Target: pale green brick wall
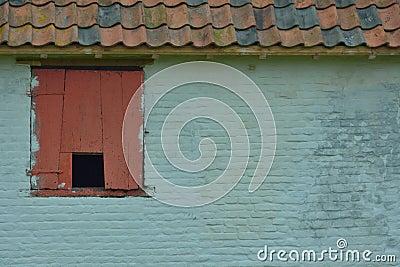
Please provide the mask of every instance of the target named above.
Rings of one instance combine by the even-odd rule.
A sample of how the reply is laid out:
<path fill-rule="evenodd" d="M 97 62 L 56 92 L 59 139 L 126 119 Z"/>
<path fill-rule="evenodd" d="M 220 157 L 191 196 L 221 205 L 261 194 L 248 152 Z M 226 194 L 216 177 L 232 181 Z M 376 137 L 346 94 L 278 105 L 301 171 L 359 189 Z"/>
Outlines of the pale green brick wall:
<path fill-rule="evenodd" d="M 24 174 L 29 165 L 29 117 L 30 99 L 24 94 L 29 87 L 30 69 L 26 66 L 15 65 L 12 59 L 0 59 L 0 213 L 0 266 L 16 265 L 26 266 L 97 265 L 180 266 L 292 266 L 297 264 L 273 262 L 259 263 L 255 254 L 266 244 L 272 248 L 289 250 L 293 248 L 321 250 L 336 246 L 336 240 L 340 237 L 346 238 L 350 249 L 369 249 L 378 254 L 396 254 L 398 265 L 400 254 L 400 145 L 399 141 L 400 107 L 400 58 L 378 58 L 372 61 L 359 57 L 323 58 L 315 61 L 308 57 L 275 57 L 264 60 L 245 56 L 214 59 L 240 69 L 255 81 L 268 99 L 275 117 L 278 136 L 276 157 L 270 174 L 259 190 L 252 194 L 247 193 L 249 178 L 245 177 L 231 193 L 213 204 L 189 209 L 171 207 L 149 198 L 29 198 L 29 177 Z M 195 145 L 201 134 L 208 135 L 202 127 L 193 132 L 188 131 L 183 139 L 189 156 L 196 157 Z M 146 67 L 146 77 L 165 67 L 189 59 L 181 57 L 162 57 L 153 65 Z M 147 143 L 158 136 L 154 131 L 159 125 L 168 108 L 160 112 L 148 126 Z M 345 263 L 326 261 L 312 265 L 341 266 Z M 188 87 L 186 92 L 180 91 L 172 98 L 178 100 L 190 93 Z M 226 141 L 216 125 L 216 134 L 222 136 L 215 141 L 223 145 Z M 175 182 L 183 181 L 184 176 L 178 173 L 173 177 Z M 215 171 L 201 176 L 209 179 Z M 255 65 L 255 70 L 248 70 L 249 63 Z M 169 168 L 161 160 L 159 166 Z"/>

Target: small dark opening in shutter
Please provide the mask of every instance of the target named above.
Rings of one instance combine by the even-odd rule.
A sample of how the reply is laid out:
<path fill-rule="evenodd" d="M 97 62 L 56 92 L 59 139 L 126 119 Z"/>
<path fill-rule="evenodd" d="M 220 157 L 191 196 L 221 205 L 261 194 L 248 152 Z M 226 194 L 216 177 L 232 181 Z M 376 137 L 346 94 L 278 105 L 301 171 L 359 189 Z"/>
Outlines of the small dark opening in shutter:
<path fill-rule="evenodd" d="M 104 187 L 104 167 L 103 154 L 93 154 L 77 153 L 72 154 L 72 187 L 78 188 L 85 187 Z"/>

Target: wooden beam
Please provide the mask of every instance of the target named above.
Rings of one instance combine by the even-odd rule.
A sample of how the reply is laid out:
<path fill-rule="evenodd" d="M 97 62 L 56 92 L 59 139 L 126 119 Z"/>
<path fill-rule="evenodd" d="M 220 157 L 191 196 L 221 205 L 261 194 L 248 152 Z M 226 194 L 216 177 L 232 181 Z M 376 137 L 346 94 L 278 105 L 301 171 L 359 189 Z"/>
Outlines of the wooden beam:
<path fill-rule="evenodd" d="M 288 48 L 277 46 L 267 47 L 253 46 L 243 47 L 239 46 L 217 47 L 210 47 L 198 48 L 189 46 L 179 47 L 168 46 L 168 45 L 156 48 L 152 48 L 147 46 L 129 47 L 118 45 L 112 47 L 72 45 L 63 47 L 57 47 L 53 45 L 48 45 L 40 47 L 35 47 L 28 45 L 24 45 L 18 47 L 0 46 L 0 55 L 14 55 L 18 56 L 23 55 L 36 55 L 47 54 L 48 56 L 55 55 L 64 57 L 89 55 L 94 57 L 96 55 L 101 54 L 104 60 L 105 56 L 118 57 L 126 57 L 134 55 L 225 55 L 291 55 L 368 55 L 372 54 L 379 55 L 400 55 L 400 48 L 381 47 L 377 48 L 370 48 L 363 46 L 353 48 L 344 46 L 336 46 L 332 48 L 327 48 L 322 46 L 306 47 L 296 47 Z"/>
<path fill-rule="evenodd" d="M 122 67 L 139 66 L 141 67 L 147 65 L 152 64 L 154 60 L 150 57 L 130 58 L 131 59 L 123 58 L 110 58 L 104 59 L 79 57 L 75 57 L 71 58 L 66 55 L 66 57 L 50 58 L 45 59 L 39 58 L 32 56 L 28 57 L 22 56 L 17 56 L 17 62 L 21 64 L 28 64 L 32 66 L 38 66 L 47 67 L 52 66 L 75 67 L 90 66 L 107 67 L 111 67 L 115 66 Z"/>

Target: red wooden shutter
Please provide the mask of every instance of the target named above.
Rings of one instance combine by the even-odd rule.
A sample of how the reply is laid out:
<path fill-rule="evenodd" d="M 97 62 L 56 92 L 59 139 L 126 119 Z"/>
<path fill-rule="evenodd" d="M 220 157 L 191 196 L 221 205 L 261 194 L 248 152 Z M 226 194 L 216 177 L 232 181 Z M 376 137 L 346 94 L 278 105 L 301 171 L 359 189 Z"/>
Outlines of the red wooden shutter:
<path fill-rule="evenodd" d="M 62 139 L 61 152 L 75 152 L 98 153 L 102 153 L 102 120 L 100 84 L 100 71 L 75 70 L 66 70 L 64 107 L 62 131 Z"/>
<path fill-rule="evenodd" d="M 35 103 L 34 107 L 36 116 L 35 134 L 39 145 L 39 149 L 35 154 L 35 165 L 31 171 L 32 175 L 38 176 L 38 189 L 57 189 L 58 183 L 59 163 L 60 146 L 63 102 L 64 86 L 64 80 L 65 70 L 42 70 L 38 69 L 33 71 L 34 77 L 37 77 L 39 84 L 36 88 L 33 88 L 32 95 Z"/>
<path fill-rule="evenodd" d="M 133 178 L 129 179 L 129 189 L 137 188 L 138 186 L 135 181 L 139 181 L 139 185 L 143 185 L 143 140 L 139 136 L 143 137 L 143 130 L 144 121 L 143 123 L 142 97 L 137 97 L 132 100 L 135 101 L 131 104 L 134 105 L 133 114 L 127 114 L 127 119 L 126 123 L 132 127 L 133 135 L 134 136 L 124 137 L 127 143 L 127 153 L 128 155 L 127 160 L 130 166 L 136 166 L 132 171 L 135 179 L 134 181 Z M 143 96 L 143 88 L 142 86 L 144 78 L 143 72 L 136 71 L 138 72 L 123 72 L 122 75 L 123 103 L 124 114 L 132 97 L 136 93 Z"/>
<path fill-rule="evenodd" d="M 103 145 L 105 176 L 105 185 L 107 189 L 137 189 L 138 186 L 131 176 L 126 164 L 123 153 L 122 144 L 122 127 L 125 110 L 132 96 L 141 84 L 143 77 L 143 72 L 131 72 L 125 71 L 119 72 L 103 71 L 101 75 L 101 85 L 103 124 Z M 137 157 L 141 159 L 135 162 L 136 169 L 141 180 L 143 168 L 141 144 L 138 138 L 140 129 L 143 123 L 143 116 L 140 108 L 140 114 L 139 112 L 134 115 L 135 119 L 139 122 L 138 131 L 135 137 L 140 145 L 139 155 Z"/>
<path fill-rule="evenodd" d="M 38 70 L 34 72 L 39 76 L 39 86 L 36 90 L 38 95 L 36 99 L 36 112 L 38 119 L 37 133 L 41 150 L 36 154 L 37 160 L 34 170 L 42 170 L 46 171 L 41 175 L 39 189 L 68 189 L 72 189 L 72 153 L 103 153 L 104 163 L 104 176 L 106 189 L 137 189 L 138 186 L 131 176 L 124 159 L 122 147 L 122 127 L 125 110 L 131 98 L 143 81 L 143 71 L 106 71 L 84 70 Z M 129 161 L 136 166 L 134 175 L 141 181 L 143 169 L 142 141 L 138 138 L 143 122 L 143 117 L 140 97 L 137 105 L 134 114 L 130 114 L 129 119 L 136 132 L 131 142 Z M 58 176 L 57 171 L 61 171 Z"/>

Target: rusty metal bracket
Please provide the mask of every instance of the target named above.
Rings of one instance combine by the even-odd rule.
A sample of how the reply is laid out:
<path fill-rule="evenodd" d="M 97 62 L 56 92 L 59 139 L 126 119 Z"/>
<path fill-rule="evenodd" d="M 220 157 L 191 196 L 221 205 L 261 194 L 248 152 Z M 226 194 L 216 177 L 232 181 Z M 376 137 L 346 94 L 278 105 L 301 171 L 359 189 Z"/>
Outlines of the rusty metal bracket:
<path fill-rule="evenodd" d="M 55 174 L 60 174 L 64 172 L 60 170 L 48 170 L 38 169 L 36 170 L 26 170 L 26 174 L 30 176 L 41 174 L 50 174 L 54 173 Z"/>

